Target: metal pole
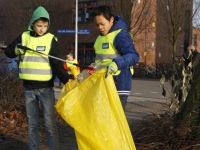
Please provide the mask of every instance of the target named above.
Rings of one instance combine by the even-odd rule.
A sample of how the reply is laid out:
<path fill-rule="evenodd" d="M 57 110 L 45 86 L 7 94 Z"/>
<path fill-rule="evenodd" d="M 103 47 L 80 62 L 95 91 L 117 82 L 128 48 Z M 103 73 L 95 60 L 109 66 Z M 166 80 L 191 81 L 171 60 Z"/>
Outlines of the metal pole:
<path fill-rule="evenodd" d="M 77 48 L 78 42 L 78 0 L 76 0 L 76 10 L 75 15 L 76 13 L 75 20 L 75 59 L 79 60 L 78 59 L 78 52 Z"/>
<path fill-rule="evenodd" d="M 81 68 L 88 69 L 92 69 L 92 70 L 94 69 L 88 66 L 81 65 L 68 61 L 54 56 L 43 53 L 39 51 L 34 50 L 25 46 L 19 45 L 17 45 L 18 48 L 24 50 L 25 50 L 24 53 L 25 55 L 26 50 L 36 53 L 50 57 L 61 61 L 66 62 L 79 67 Z"/>

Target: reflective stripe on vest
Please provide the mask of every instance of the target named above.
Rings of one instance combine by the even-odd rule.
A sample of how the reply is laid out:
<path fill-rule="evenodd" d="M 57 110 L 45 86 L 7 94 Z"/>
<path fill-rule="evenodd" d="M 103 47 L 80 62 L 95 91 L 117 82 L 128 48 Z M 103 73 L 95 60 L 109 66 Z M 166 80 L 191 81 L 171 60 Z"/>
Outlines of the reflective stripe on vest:
<path fill-rule="evenodd" d="M 30 51 L 27 50 L 25 54 L 23 55 L 21 55 L 21 57 L 19 65 L 19 75 L 20 79 L 28 80 L 41 81 L 49 81 L 52 77 L 52 71 L 49 63 L 49 59 L 48 56 L 37 53 Z M 45 35 L 38 37 L 31 37 L 30 35 L 30 31 L 27 31 L 22 34 L 22 45 L 27 47 L 33 50 L 40 51 L 43 53 L 48 55 L 51 48 L 51 43 L 54 36 L 55 35 L 53 35 L 49 33 Z"/>
<path fill-rule="evenodd" d="M 121 30 L 121 29 L 114 31 L 108 34 L 103 36 L 99 35 L 96 40 L 94 46 L 96 56 L 95 61 L 96 62 L 103 61 L 102 65 L 105 66 L 109 64 L 113 59 L 119 57 L 120 55 L 114 46 L 114 44 L 113 43 L 116 36 Z"/>
<path fill-rule="evenodd" d="M 113 59 L 118 57 L 122 55 L 118 54 L 96 54 L 96 59 L 99 60 L 109 59 Z"/>
<path fill-rule="evenodd" d="M 121 29 L 115 31 L 103 36 L 99 35 L 95 42 L 94 47 L 96 56 L 95 61 L 97 63 L 101 61 L 103 61 L 100 68 L 104 68 L 110 64 L 114 58 L 120 57 L 121 56 L 115 48 L 113 43 L 116 36 L 121 30 Z M 134 74 L 134 70 L 133 67 L 130 67 L 130 71 L 132 75 Z M 117 75 L 121 72 L 119 71 L 112 75 Z M 133 38 L 132 34 L 130 34 L 131 38 Z"/>

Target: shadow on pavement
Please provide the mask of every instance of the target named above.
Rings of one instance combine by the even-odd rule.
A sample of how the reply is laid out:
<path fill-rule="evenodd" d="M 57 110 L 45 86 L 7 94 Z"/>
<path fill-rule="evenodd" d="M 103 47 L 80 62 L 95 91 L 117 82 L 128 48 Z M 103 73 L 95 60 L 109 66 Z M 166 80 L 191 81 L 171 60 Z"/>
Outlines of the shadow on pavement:
<path fill-rule="evenodd" d="M 60 150 L 78 150 L 78 145 L 77 147 L 76 139 L 74 131 L 74 129 L 67 124 L 65 125 L 60 125 L 59 123 L 58 127 L 59 137 L 60 146 Z"/>
<path fill-rule="evenodd" d="M 25 143 L 24 143 L 20 140 L 8 137 L 9 136 L 0 135 L 1 139 L 0 140 L 0 149 L 3 150 L 26 150 L 28 149 L 28 145 Z"/>

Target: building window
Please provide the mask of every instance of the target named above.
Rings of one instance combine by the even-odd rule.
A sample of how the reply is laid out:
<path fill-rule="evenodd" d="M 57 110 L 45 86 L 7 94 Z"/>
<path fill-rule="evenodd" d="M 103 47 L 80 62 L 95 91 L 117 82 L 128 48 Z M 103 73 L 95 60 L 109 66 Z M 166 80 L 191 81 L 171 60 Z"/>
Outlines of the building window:
<path fill-rule="evenodd" d="M 91 15 L 93 11 L 97 4 L 97 2 L 95 1 L 87 1 L 85 2 L 79 2 L 78 5 L 78 22 L 91 22 L 93 21 L 92 16 L 93 15 Z M 76 13 L 75 15 L 76 11 L 75 5 L 76 5 L 74 2 L 73 15 L 73 23 L 75 23 L 76 17 Z"/>
<path fill-rule="evenodd" d="M 79 64 L 89 65 L 90 64 L 94 62 L 95 57 L 95 53 L 93 47 L 94 43 L 78 43 L 78 60 Z M 75 47 L 75 45 L 73 42 L 73 47 Z M 72 50 L 74 50 L 74 48 L 69 49 Z"/>

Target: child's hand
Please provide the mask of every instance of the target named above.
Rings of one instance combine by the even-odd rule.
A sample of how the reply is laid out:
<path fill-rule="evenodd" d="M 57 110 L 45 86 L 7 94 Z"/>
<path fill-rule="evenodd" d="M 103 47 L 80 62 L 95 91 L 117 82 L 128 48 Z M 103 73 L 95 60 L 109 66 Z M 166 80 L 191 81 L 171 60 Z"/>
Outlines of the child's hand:
<path fill-rule="evenodd" d="M 115 62 L 111 62 L 107 67 L 106 77 L 105 75 L 106 79 L 108 75 L 110 73 L 116 73 L 118 71 L 118 67 L 116 63 Z"/>
<path fill-rule="evenodd" d="M 72 82 L 73 80 L 74 79 L 69 79 L 68 82 Z"/>

